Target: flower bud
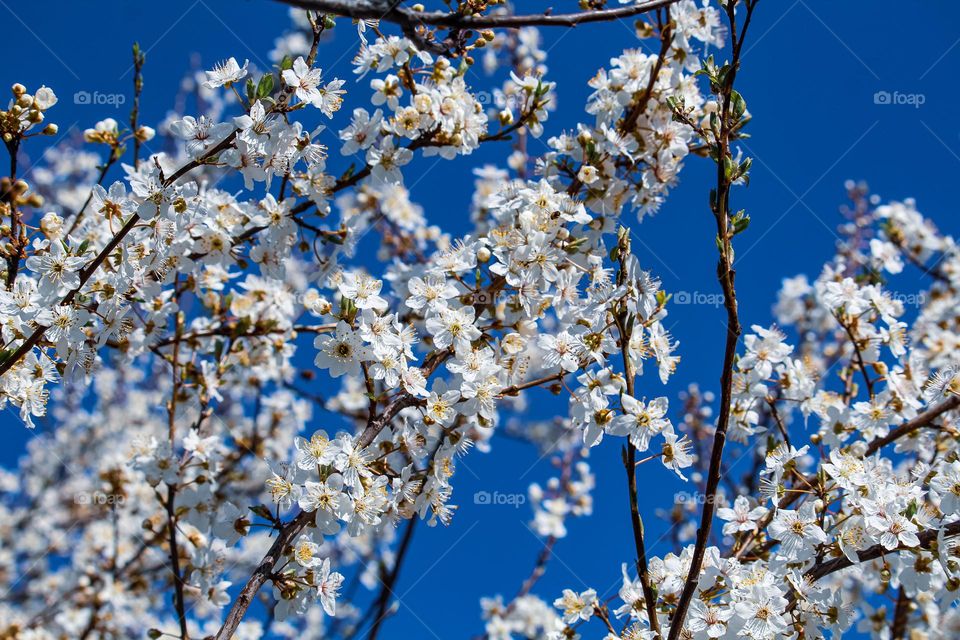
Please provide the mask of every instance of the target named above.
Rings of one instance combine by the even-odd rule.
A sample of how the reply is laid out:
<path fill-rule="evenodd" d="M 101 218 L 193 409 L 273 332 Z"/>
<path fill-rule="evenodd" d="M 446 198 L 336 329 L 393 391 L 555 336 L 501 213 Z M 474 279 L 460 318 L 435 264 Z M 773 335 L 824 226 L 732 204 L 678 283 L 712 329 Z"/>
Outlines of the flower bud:
<path fill-rule="evenodd" d="M 146 142 L 151 140 L 155 137 L 156 133 L 154 129 L 148 126 L 142 125 L 137 130 L 135 135 L 137 140 L 141 142 Z"/>
<path fill-rule="evenodd" d="M 41 220 L 40 226 L 43 233 L 49 237 L 58 237 L 62 231 L 63 219 L 56 213 L 51 211 L 46 213 Z"/>

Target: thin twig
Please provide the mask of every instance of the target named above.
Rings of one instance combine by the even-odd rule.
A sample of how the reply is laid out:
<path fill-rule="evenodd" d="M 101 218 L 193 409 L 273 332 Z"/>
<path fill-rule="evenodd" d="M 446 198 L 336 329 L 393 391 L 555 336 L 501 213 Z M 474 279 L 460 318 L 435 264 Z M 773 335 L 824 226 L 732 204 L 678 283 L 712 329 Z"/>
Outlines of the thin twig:
<path fill-rule="evenodd" d="M 411 29 L 422 24 L 450 29 L 505 28 L 515 28 L 527 26 L 551 26 L 574 27 L 580 24 L 618 20 L 642 14 L 672 5 L 680 0 L 651 0 L 626 7 L 588 11 L 568 14 L 488 15 L 467 16 L 454 12 L 422 12 L 371 2 L 360 0 L 279 0 L 296 7 L 360 19 L 370 19 L 394 23 Z"/>

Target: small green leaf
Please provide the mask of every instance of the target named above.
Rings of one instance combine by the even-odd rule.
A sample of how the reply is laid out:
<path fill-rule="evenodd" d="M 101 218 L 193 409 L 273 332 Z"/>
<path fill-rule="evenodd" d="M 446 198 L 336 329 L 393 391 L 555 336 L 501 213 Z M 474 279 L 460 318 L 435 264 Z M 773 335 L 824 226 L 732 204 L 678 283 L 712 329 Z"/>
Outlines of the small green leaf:
<path fill-rule="evenodd" d="M 270 510 L 266 505 L 261 504 L 249 507 L 250 511 L 251 511 L 256 515 L 269 520 L 273 520 L 273 515 Z"/>
<path fill-rule="evenodd" d="M 268 73 L 263 75 L 260 79 L 256 89 L 256 97 L 259 99 L 270 95 L 274 87 L 274 77 L 272 73 Z"/>
<path fill-rule="evenodd" d="M 746 103 L 740 93 L 735 90 L 731 90 L 731 103 L 734 119 L 738 120 L 742 117 L 746 110 Z"/>

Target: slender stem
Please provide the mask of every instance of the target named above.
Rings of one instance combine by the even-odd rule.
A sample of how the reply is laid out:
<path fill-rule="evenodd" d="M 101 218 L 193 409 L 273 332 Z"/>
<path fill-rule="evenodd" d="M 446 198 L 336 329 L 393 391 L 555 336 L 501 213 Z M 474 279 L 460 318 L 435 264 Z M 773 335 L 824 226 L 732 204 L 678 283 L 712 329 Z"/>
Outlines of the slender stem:
<path fill-rule="evenodd" d="M 10 217 L 10 252 L 7 258 L 7 270 L 6 279 L 7 289 L 11 288 L 18 272 L 21 253 L 23 248 L 20 239 L 20 214 L 17 208 L 17 196 L 15 185 L 17 178 L 17 156 L 19 152 L 20 137 L 16 137 L 6 145 L 10 156 L 9 190 L 1 195 L 7 200 Z"/>
<path fill-rule="evenodd" d="M 885 436 L 876 438 L 867 447 L 863 457 L 870 456 L 884 446 L 912 433 L 919 429 L 930 425 L 932 421 L 949 411 L 960 407 L 960 397 L 954 396 L 929 409 L 895 429 Z"/>
<path fill-rule="evenodd" d="M 135 169 L 138 167 L 141 141 L 138 135 L 139 123 L 138 123 L 140 103 L 140 98 L 143 86 L 143 79 L 142 70 L 145 59 L 145 54 L 141 52 L 139 45 L 136 42 L 133 46 L 134 70 L 133 80 L 134 92 L 133 106 L 131 110 L 130 119 L 131 131 L 133 135 L 133 165 Z"/>
<path fill-rule="evenodd" d="M 398 578 L 400 569 L 410 545 L 417 520 L 415 515 L 408 522 L 393 565 L 387 577 L 383 582 L 377 603 L 376 617 L 368 635 L 368 640 L 375 640 L 386 617 L 387 609 Z"/>
<path fill-rule="evenodd" d="M 713 442 L 702 510 L 690 567 L 671 624 L 669 640 L 676 640 L 682 632 L 687 611 L 696 590 L 710 534 L 717 501 L 716 496 L 721 479 L 723 451 L 731 413 L 733 370 L 737 346 L 741 332 L 735 286 L 735 271 L 733 267 L 732 234 L 730 230 L 730 192 L 732 184 L 726 165 L 730 154 L 731 132 L 736 123 L 731 122 L 731 104 L 735 79 L 739 64 L 741 49 L 752 14 L 758 0 L 747 0 L 745 21 L 739 39 L 736 32 L 735 2 L 727 3 L 727 14 L 731 27 L 733 55 L 725 81 L 721 87 L 720 131 L 716 141 L 717 153 L 717 187 L 711 204 L 716 222 L 720 252 L 717 274 L 723 293 L 727 318 L 725 347 L 721 378 L 720 410 Z"/>
<path fill-rule="evenodd" d="M 273 572 L 275 566 L 288 546 L 296 536 L 300 534 L 315 517 L 314 512 L 301 512 L 296 518 L 282 527 L 278 536 L 235 600 L 222 626 L 213 640 L 226 640 L 232 637 L 257 593 Z"/>
<path fill-rule="evenodd" d="M 644 602 L 649 620 L 649 624 L 657 639 L 662 637 L 657 610 L 657 597 L 651 585 L 645 540 L 644 526 L 639 510 L 636 476 L 636 459 L 637 449 L 629 440 L 623 458 L 626 474 L 628 489 L 629 505 L 636 555 L 636 566 L 644 597 Z M 632 331 L 628 329 L 627 312 L 625 311 L 617 320 L 620 336 L 621 353 L 627 394 L 633 397 L 635 392 L 635 370 L 629 352 Z M 620 229 L 619 242 L 620 270 L 618 276 L 619 284 L 623 284 L 627 270 L 627 258 L 630 253 L 629 235 L 625 229 Z"/>
<path fill-rule="evenodd" d="M 175 597 L 174 601 L 180 628 L 180 639 L 188 640 L 188 634 L 184 598 L 184 582 L 180 567 L 178 546 L 176 532 L 175 501 L 175 490 L 172 485 L 168 485 L 168 497 L 166 502 L 167 518 L 167 523 L 169 531 L 169 551 L 171 566 L 174 577 Z"/>
<path fill-rule="evenodd" d="M 938 537 L 939 529 L 929 529 L 918 534 L 920 545 L 913 547 L 898 547 L 891 550 L 880 544 L 875 545 L 857 553 L 860 563 L 882 557 L 888 554 L 903 551 L 915 551 L 919 549 L 927 550 Z M 805 577 L 814 583 L 826 576 L 854 565 L 845 555 L 825 562 L 818 562 L 805 573 Z M 952 537 L 960 534 L 960 520 L 944 526 L 944 537 Z M 792 610 L 796 602 L 796 593 L 792 592 L 788 598 L 788 610 Z"/>
<path fill-rule="evenodd" d="M 554 26 L 573 27 L 582 24 L 623 19 L 669 6 L 679 0 L 650 0 L 627 7 L 589 11 L 568 14 L 494 15 L 465 16 L 459 13 L 435 12 L 419 12 L 396 7 L 389 7 L 385 10 L 380 4 L 350 0 L 279 0 L 283 3 L 302 8 L 316 10 L 359 19 L 369 19 L 395 23 L 405 27 L 415 27 L 419 25 L 428 25 L 446 28 L 467 29 L 505 27 L 542 26 Z"/>
<path fill-rule="evenodd" d="M 898 594 L 893 617 L 891 629 L 891 640 L 903 640 L 906 634 L 911 605 L 911 601 L 905 592 L 902 585 L 898 590 Z"/>

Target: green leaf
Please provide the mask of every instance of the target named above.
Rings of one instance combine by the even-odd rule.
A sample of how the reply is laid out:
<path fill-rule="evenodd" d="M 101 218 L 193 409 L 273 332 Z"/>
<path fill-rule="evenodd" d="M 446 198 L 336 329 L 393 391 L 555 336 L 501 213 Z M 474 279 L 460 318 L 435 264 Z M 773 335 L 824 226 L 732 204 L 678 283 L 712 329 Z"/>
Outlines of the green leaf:
<path fill-rule="evenodd" d="M 273 520 L 273 516 L 269 508 L 266 505 L 261 504 L 249 507 L 250 511 L 251 511 L 256 515 L 269 520 Z"/>
<path fill-rule="evenodd" d="M 256 89 L 256 98 L 263 98 L 271 94 L 274 87 L 274 77 L 272 73 L 268 73 L 263 75 L 260 79 Z"/>
<path fill-rule="evenodd" d="M 729 156 L 725 156 L 723 160 L 723 168 L 725 177 L 732 180 L 735 179 L 734 173 L 737 167 L 736 163 Z"/>
<path fill-rule="evenodd" d="M 746 103 L 740 93 L 735 90 L 731 90 L 731 105 L 733 112 L 734 119 L 738 120 L 742 117 L 746 110 Z"/>
<path fill-rule="evenodd" d="M 744 231 L 749 227 L 750 221 L 750 217 L 745 214 L 744 210 L 741 210 L 730 220 L 733 228 L 733 234 L 736 235 Z"/>

